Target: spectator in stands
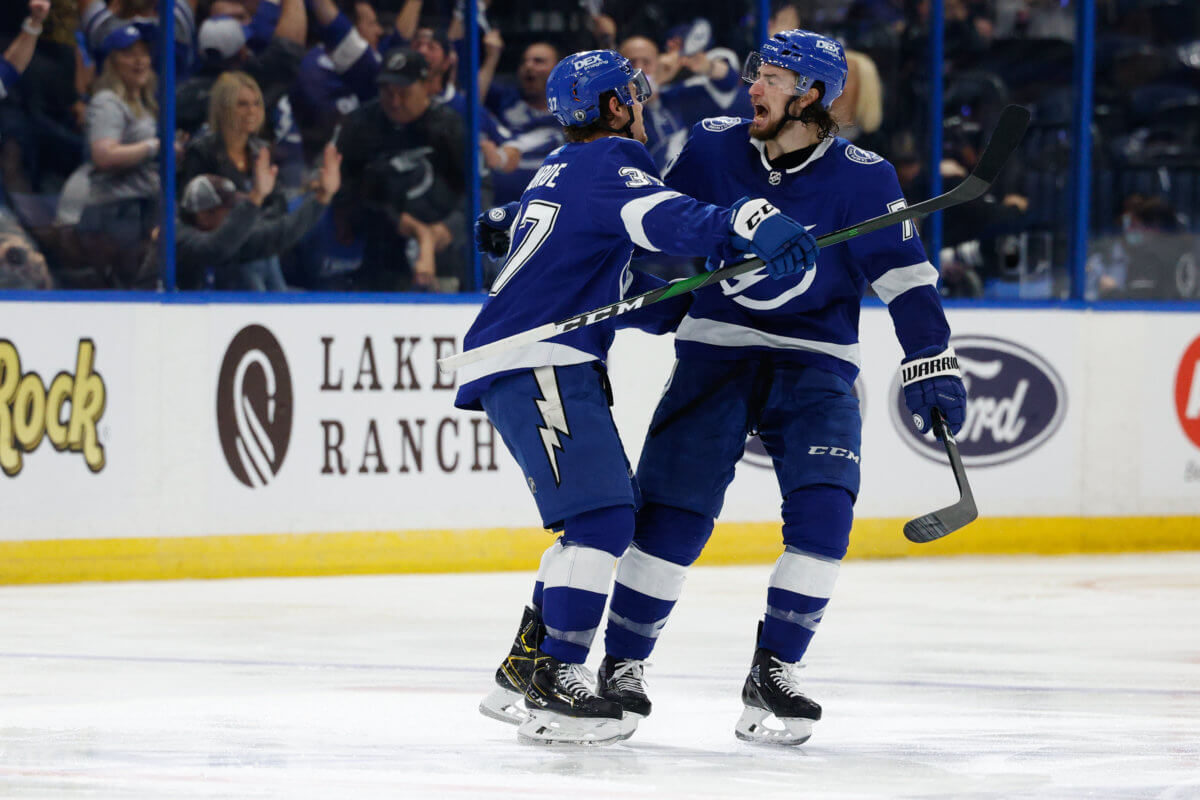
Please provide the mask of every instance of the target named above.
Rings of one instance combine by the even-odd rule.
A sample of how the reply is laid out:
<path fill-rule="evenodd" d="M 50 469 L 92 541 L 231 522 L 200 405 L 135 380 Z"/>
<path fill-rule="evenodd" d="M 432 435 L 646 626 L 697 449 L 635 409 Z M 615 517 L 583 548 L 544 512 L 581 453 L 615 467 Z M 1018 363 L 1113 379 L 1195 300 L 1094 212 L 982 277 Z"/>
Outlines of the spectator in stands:
<path fill-rule="evenodd" d="M 326 148 L 313 193 L 305 197 L 296 210 L 283 215 L 265 214 L 264 203 L 274 190 L 277 168 L 272 166 L 266 151 L 261 149 L 255 159 L 253 185 L 247 194 L 239 193 L 231 180 L 216 174 L 198 175 L 187 184 L 180 206 L 180 223 L 177 236 L 177 265 L 180 289 L 209 288 L 248 291 L 281 291 L 286 289 L 279 258 L 313 229 L 340 187 L 341 156 L 332 144 Z"/>
<path fill-rule="evenodd" d="M 198 175 L 215 174 L 231 179 L 238 191 L 249 193 L 254 188 L 255 175 L 254 166 L 261 152 L 271 153 L 269 143 L 258 136 L 266 119 L 263 96 L 256 82 L 244 72 L 226 72 L 218 78 L 212 89 L 207 130 L 188 143 L 179 171 L 179 180 L 181 187 Z M 281 192 L 275 190 L 265 201 L 265 213 L 279 214 L 285 210 L 286 202 Z"/>
<path fill-rule="evenodd" d="M 36 245 L 24 230 L 12 212 L 0 204 L 0 289 L 52 289 L 54 285 L 47 267 L 46 260 Z"/>
<path fill-rule="evenodd" d="M 190 136 L 195 134 L 207 120 L 211 88 L 222 73 L 235 70 L 245 73 L 254 79 L 262 91 L 266 109 L 275 109 L 294 81 L 299 71 L 307 34 L 307 16 L 303 0 L 260 0 L 252 18 L 244 5 L 221 0 L 214 7 L 214 14 L 201 24 L 198 37 L 200 64 L 195 74 L 180 84 L 177 93 L 177 128 Z"/>
<path fill-rule="evenodd" d="M 429 73 L 426 82 L 431 99 L 446 106 L 460 115 L 465 127 L 467 119 L 467 96 L 453 83 L 457 72 L 458 58 L 447 34 L 428 27 L 417 28 L 411 47 L 423 56 L 429 66 Z M 488 109 L 480 107 L 480 147 L 485 166 L 490 169 L 502 173 L 511 173 L 519 167 L 520 151 L 513 141 L 513 134 Z M 479 88 L 480 97 L 484 96 L 485 90 L 482 83 Z M 481 77 L 486 70 L 486 65 L 480 69 Z"/>
<path fill-rule="evenodd" d="M 445 32 L 429 27 L 420 27 L 416 31 L 410 47 L 424 57 L 429 67 L 429 73 L 426 80 L 432 99 L 447 104 L 458 94 L 455 79 L 458 57 Z"/>
<path fill-rule="evenodd" d="M 396 18 L 393 32 L 386 35 L 371 4 L 367 2 L 353 3 L 354 20 L 341 12 L 333 0 L 306 0 L 314 21 L 314 32 L 320 43 L 308 51 L 300 65 L 299 74 L 288 95 L 306 158 L 315 157 L 347 115 L 377 96 L 376 78 L 381 64 L 379 49 L 381 42 L 388 46 L 397 41 L 412 38 L 416 28 L 421 3 L 409 0 Z"/>
<path fill-rule="evenodd" d="M 11 41 L 6 37 L 5 56 L 0 57 L 0 170 L 3 183 L 11 193 L 54 193 L 83 159 L 82 129 L 85 107 L 80 100 L 75 80 L 76 62 L 73 44 L 64 46 L 63 13 L 54 14 L 48 0 L 31 1 Z M 19 0 L 13 0 L 14 11 L 25 4 Z M 54 18 L 59 17 L 57 31 Z"/>
<path fill-rule="evenodd" d="M 502 87 L 493 83 L 487 98 L 487 106 L 513 135 L 510 143 L 520 154 L 517 169 L 505 174 L 496 174 L 494 203 L 501 204 L 518 199 L 535 172 L 549 153 L 564 143 L 561 126 L 547 108 L 545 95 L 546 81 L 551 71 L 561 58 L 557 48 L 548 42 L 534 42 L 525 49 L 518 67 L 516 87 Z"/>
<path fill-rule="evenodd" d="M 873 60 L 868 55 L 857 51 L 845 50 L 848 67 L 847 79 L 844 91 L 831 105 L 831 112 L 839 124 L 839 135 L 853 142 L 861 148 L 886 155 L 886 143 L 880 131 L 883 119 L 883 90 L 878 71 Z"/>
<path fill-rule="evenodd" d="M 658 84 L 656 91 L 665 107 L 678 117 L 687 129 L 704 118 L 720 116 L 753 117 L 753 110 L 747 86 L 741 79 L 741 65 L 739 57 L 732 51 L 724 48 L 709 49 L 712 42 L 712 28 L 702 18 L 668 33 L 667 46 L 659 57 L 656 73 Z"/>
<path fill-rule="evenodd" d="M 681 149 L 687 137 L 688 128 L 679 117 L 665 105 L 662 90 L 659 50 L 653 40 L 643 36 L 633 36 L 624 40 L 620 45 L 619 53 L 630 60 L 632 68 L 641 70 L 651 83 L 653 93 L 647 102 L 643 104 L 643 121 L 647 137 L 646 145 L 660 173 Z"/>
<path fill-rule="evenodd" d="M 1200 295 L 1200 289 L 1195 238 L 1186 231 L 1176 210 L 1164 196 L 1147 197 L 1136 193 L 1126 197 L 1119 220 L 1120 234 L 1100 242 L 1088 260 L 1089 297 L 1104 299 L 1193 299 Z"/>
<path fill-rule="evenodd" d="M 427 85 L 428 65 L 420 54 L 406 47 L 389 50 L 378 78 L 380 97 L 349 115 L 338 139 L 339 148 L 345 155 L 345 185 L 337 201 L 365 238 L 364 264 L 355 278 L 359 287 L 381 290 L 439 289 L 433 261 L 448 284 L 466 279 L 465 223 L 466 143 L 462 121 L 454 111 L 431 101 Z"/>
<path fill-rule="evenodd" d="M 97 63 L 102 62 L 109 52 L 104 42 L 111 33 L 132 23 L 141 23 L 156 27 L 159 21 L 157 15 L 158 3 L 153 0 L 78 0 L 82 32 L 91 56 Z M 197 0 L 175 0 L 174 7 L 175 29 L 175 63 L 177 76 L 184 77 L 189 75 L 194 62 L 196 33 L 195 14 Z"/>
<path fill-rule="evenodd" d="M 43 31 L 43 24 L 50 10 L 49 0 L 30 0 L 29 14 L 22 23 L 20 31 L 0 57 L 0 103 L 4 103 L 7 111 L 10 97 L 15 91 L 22 74 L 30 64 L 39 38 Z M 14 117 L 7 114 L 0 116 L 0 144 L 15 132 L 19 137 L 30 128 L 18 111 Z M 21 150 L 14 141 L 11 145 L 5 144 L 5 162 L 20 162 Z"/>
<path fill-rule="evenodd" d="M 94 266 L 111 275 L 105 284 L 126 287 L 154 286 L 154 278 L 139 273 L 143 246 L 148 242 L 150 231 L 157 225 L 159 184 L 157 159 L 161 148 L 157 133 L 156 77 L 152 67 L 149 40 L 155 35 L 154 26 L 137 23 L 114 29 L 102 41 L 107 56 L 87 111 L 87 134 L 91 163 L 85 168 L 86 188 L 77 230 L 93 245 L 88 247 Z"/>
<path fill-rule="evenodd" d="M 979 201 L 953 207 L 944 211 L 943 248 L 941 253 L 943 278 L 942 294 L 946 296 L 975 297 L 982 295 L 987 281 L 1004 278 L 1008 271 L 1006 262 L 1011 256 L 1007 248 L 1000 245 L 1027 228 L 1028 199 L 1022 195 L 989 190 Z M 966 178 L 977 162 L 978 154 L 969 137 L 952 126 L 947 128 L 947 137 L 940 169 L 944 191 L 950 191 Z"/>
<path fill-rule="evenodd" d="M 28 66 L 33 57 L 38 39 L 43 31 L 43 24 L 50 11 L 50 0 L 29 0 L 29 14 L 22 24 L 20 33 L 14 38 L 0 59 L 0 101 L 6 99 L 11 90 L 16 86 L 21 74 Z"/>

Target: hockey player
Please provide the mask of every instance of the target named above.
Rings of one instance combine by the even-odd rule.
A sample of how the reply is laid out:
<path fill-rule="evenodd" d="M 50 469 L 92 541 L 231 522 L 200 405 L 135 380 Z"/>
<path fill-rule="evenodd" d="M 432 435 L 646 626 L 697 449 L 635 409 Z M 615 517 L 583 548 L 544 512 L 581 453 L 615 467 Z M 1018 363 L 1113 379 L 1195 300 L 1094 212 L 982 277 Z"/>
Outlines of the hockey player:
<path fill-rule="evenodd" d="M 644 716 L 651 708 L 642 679 L 644 665 L 680 593 L 686 572 L 708 540 L 748 434 L 757 433 L 772 458 L 781 492 L 784 548 L 769 579 L 766 609 L 742 697 L 746 707 L 734 730 L 739 739 L 794 745 L 807 740 L 822 709 L 802 693 L 795 672 L 823 615 L 847 547 L 859 481 L 861 417 L 852 387 L 859 369 L 858 319 L 861 300 L 868 285 L 887 304 L 904 357 L 904 397 L 918 431 L 930 430 L 932 408 L 939 407 L 956 433 L 964 419 L 965 394 L 936 286 L 938 273 L 927 259 L 911 221 L 823 250 L 813 271 L 781 281 L 765 281 L 761 269 L 698 292 L 676 335 L 677 366 L 649 427 L 636 476 L 645 502 L 638 513 L 634 541 L 619 563 L 606 632 L 606 656 L 600 669 L 599 693 Z M 718 205 L 746 195 L 764 198 L 820 236 L 904 206 L 894 168 L 881 157 L 834 136 L 835 125 L 827 110 L 844 86 L 847 66 L 840 43 L 805 30 L 779 32 L 748 58 L 744 72 L 755 110 L 753 119 L 713 118 L 698 124 L 665 178 L 668 187 Z M 781 725 L 764 724 L 772 713 Z"/>
<path fill-rule="evenodd" d="M 568 56 L 555 67 L 547 83 L 547 102 L 564 128 L 567 143 L 547 157 L 518 202 L 483 214 L 480 235 L 512 234 L 506 261 L 463 344 L 467 349 L 652 288 L 653 279 L 629 269 L 633 248 L 722 259 L 739 258 L 747 249 L 765 259 L 770 276 L 797 274 L 815 262 L 815 242 L 805 229 L 760 199 L 741 199 L 717 208 L 664 188 L 643 141 L 642 103 L 650 92 L 644 76 L 614 51 L 587 51 Z M 612 325 L 602 322 L 461 369 L 456 406 L 485 411 L 524 473 L 545 527 L 565 532 L 543 555 L 531 606 L 526 610 L 514 651 L 497 672 L 497 688 L 480 707 L 484 713 L 520 723 L 519 736 L 524 742 L 605 744 L 632 732 L 621 724 L 623 709 L 617 702 L 600 697 L 582 666 L 603 614 L 614 565 L 633 537 L 637 490 L 610 413 L 604 360 L 614 334 Z M 652 329 L 673 328 L 686 305 L 662 325 L 648 315 L 636 324 Z"/>

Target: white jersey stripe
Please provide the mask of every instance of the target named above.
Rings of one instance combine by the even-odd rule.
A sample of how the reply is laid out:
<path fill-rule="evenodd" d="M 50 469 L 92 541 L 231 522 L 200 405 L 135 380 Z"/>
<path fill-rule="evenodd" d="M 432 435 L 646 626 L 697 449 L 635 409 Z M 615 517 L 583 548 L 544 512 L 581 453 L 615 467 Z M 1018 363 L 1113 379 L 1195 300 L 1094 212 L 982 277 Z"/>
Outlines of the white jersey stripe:
<path fill-rule="evenodd" d="M 724 322 L 688 316 L 684 318 L 676 333 L 676 339 L 724 347 L 742 347 L 757 346 L 788 350 L 800 350 L 826 354 L 859 366 L 861 362 L 860 347 L 859 343 L 841 344 L 784 336 Z"/>
<path fill-rule="evenodd" d="M 349 32 L 329 55 L 336 73 L 343 74 L 351 68 L 369 47 L 368 43 L 365 39 L 357 30 L 352 28 Z"/>
<path fill-rule="evenodd" d="M 626 230 L 634 244 L 644 249 L 660 253 L 660 249 L 650 242 L 644 231 L 643 222 L 645 215 L 662 202 L 681 196 L 679 192 L 664 190 L 632 200 L 624 205 L 620 211 L 620 215 Z"/>
<path fill-rule="evenodd" d="M 910 266 L 894 268 L 887 271 L 880 277 L 871 283 L 873 289 L 883 302 L 890 304 L 894 299 L 908 290 L 922 286 L 936 286 L 939 276 L 938 272 L 928 260 Z"/>
<path fill-rule="evenodd" d="M 538 342 L 463 366 L 458 369 L 458 384 L 462 385 L 494 373 L 516 369 L 546 366 L 566 366 L 596 360 L 596 357 L 582 350 L 565 345 L 548 342 Z"/>

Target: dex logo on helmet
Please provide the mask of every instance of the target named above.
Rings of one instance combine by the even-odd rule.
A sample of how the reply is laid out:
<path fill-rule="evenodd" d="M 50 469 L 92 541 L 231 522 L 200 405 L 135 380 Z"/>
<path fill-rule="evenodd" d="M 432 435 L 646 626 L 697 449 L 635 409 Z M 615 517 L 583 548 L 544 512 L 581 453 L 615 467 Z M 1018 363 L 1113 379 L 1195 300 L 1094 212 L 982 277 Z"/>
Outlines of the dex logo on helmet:
<path fill-rule="evenodd" d="M 980 336 L 961 336 L 950 340 L 957 354 L 968 396 L 965 421 L 956 438 L 964 464 L 979 466 L 1001 464 L 1021 457 L 1039 447 L 1054 435 L 1064 419 L 1067 405 L 1065 385 L 1053 367 L 1039 355 L 1019 344 L 1003 339 Z M 914 429 L 897 379 L 893 382 L 890 406 L 892 420 L 903 441 L 921 455 L 937 461 L 944 461 L 944 452 L 931 433 L 923 435 Z"/>
<path fill-rule="evenodd" d="M 600 64 L 604 62 L 604 58 L 598 54 L 593 54 L 581 59 L 575 60 L 572 64 L 573 69 L 578 70 L 584 69 L 588 67 Z"/>

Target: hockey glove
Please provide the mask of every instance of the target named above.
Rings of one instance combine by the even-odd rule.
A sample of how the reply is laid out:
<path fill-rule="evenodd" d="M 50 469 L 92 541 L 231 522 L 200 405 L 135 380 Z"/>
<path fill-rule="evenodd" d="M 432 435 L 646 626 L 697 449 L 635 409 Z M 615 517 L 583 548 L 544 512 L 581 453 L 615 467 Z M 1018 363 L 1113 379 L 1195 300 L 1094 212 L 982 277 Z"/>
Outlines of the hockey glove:
<path fill-rule="evenodd" d="M 494 207 L 476 217 L 474 228 L 474 235 L 476 246 L 482 252 L 500 258 L 506 255 L 510 245 L 509 232 L 520 204 L 513 202 L 502 206 Z"/>
<path fill-rule="evenodd" d="M 813 267 L 819 250 L 815 240 L 802 225 L 784 215 L 767 201 L 761 198 L 753 199 L 744 198 L 733 204 L 730 224 L 733 247 L 752 252 L 764 261 L 769 275 L 774 278 L 800 274 Z"/>
<path fill-rule="evenodd" d="M 966 392 L 953 348 L 942 349 L 934 346 L 914 353 L 902 362 L 901 379 L 906 404 L 912 415 L 913 423 L 917 430 L 923 433 L 932 428 L 932 410 L 935 406 L 941 410 L 952 433 L 957 434 L 965 420 Z"/>

